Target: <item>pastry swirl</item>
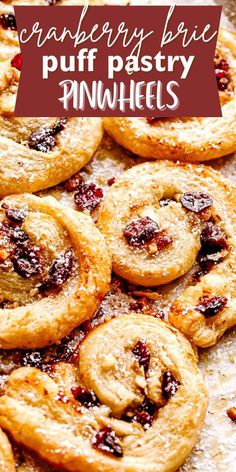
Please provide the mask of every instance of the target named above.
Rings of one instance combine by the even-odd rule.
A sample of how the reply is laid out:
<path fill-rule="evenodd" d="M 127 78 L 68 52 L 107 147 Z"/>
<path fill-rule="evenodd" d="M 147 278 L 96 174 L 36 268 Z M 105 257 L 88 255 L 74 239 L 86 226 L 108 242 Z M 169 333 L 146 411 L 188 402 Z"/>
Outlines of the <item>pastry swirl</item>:
<path fill-rule="evenodd" d="M 101 120 L 97 118 L 70 118 L 66 119 L 46 118 L 23 118 L 9 117 L 0 115 L 0 177 L 0 196 L 18 193 L 33 192 L 53 186 L 68 178 L 82 168 L 91 158 L 101 141 L 103 133 Z"/>
<path fill-rule="evenodd" d="M 1 303 L 0 316 L 0 347 L 5 349 L 42 347 L 59 341 L 78 325 L 91 317 L 109 288 L 110 278 L 110 258 L 103 238 L 89 216 L 82 214 L 60 204 L 52 197 L 41 198 L 28 194 L 5 198 L 2 202 L 0 214 L 0 240 L 1 244 L 0 259 L 0 299 Z"/>
<path fill-rule="evenodd" d="M 195 344 L 204 347 L 214 344 L 221 335 L 236 322 L 235 300 L 236 290 L 236 247 L 235 214 L 236 190 L 217 172 L 207 167 L 188 164 L 175 164 L 167 161 L 140 164 L 125 172 L 110 189 L 99 211 L 98 224 L 107 241 L 113 260 L 113 268 L 116 273 L 134 284 L 145 286 L 156 286 L 166 284 L 187 273 L 197 260 L 200 270 L 193 285 L 184 290 L 183 294 L 173 303 L 170 313 L 170 321 L 190 338 Z"/>
<path fill-rule="evenodd" d="M 53 380 L 46 374 L 34 368 L 22 368 L 11 374 L 6 393 L 0 399 L 0 425 L 13 435 L 14 440 L 30 448 L 52 464 L 62 467 L 69 471 L 129 472 L 174 472 L 183 462 L 190 452 L 198 437 L 206 411 L 207 395 L 196 361 L 196 356 L 189 343 L 177 330 L 160 320 L 140 315 L 128 315 L 111 320 L 92 331 L 82 343 L 79 361 L 79 370 L 76 374 L 83 386 L 75 385 L 75 375 L 67 364 L 57 365 Z"/>
<path fill-rule="evenodd" d="M 177 118 L 155 119 L 119 117 L 115 118 L 104 118 L 104 127 L 118 143 L 139 156 L 150 159 L 168 159 L 186 161 L 204 161 L 214 159 L 236 151 L 236 34 L 221 28 L 218 38 L 217 49 L 215 60 L 215 66 L 217 82 L 219 91 L 223 117 L 197 118 Z"/>
<path fill-rule="evenodd" d="M 11 446 L 8 440 L 6 435 L 0 429 L 0 468 L 1 472 L 15 472 L 15 467 L 13 454 Z"/>

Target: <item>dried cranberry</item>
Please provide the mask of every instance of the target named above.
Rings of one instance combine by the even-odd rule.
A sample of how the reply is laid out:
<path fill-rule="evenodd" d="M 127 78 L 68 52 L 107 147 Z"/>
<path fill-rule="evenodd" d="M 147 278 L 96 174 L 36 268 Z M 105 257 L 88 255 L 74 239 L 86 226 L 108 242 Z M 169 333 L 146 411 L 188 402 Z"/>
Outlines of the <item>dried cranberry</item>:
<path fill-rule="evenodd" d="M 214 266 L 222 262 L 224 259 L 221 254 L 222 253 L 216 253 L 208 254 L 204 251 L 201 250 L 198 255 L 197 257 L 197 261 L 202 270 L 206 273 L 210 271 Z"/>
<path fill-rule="evenodd" d="M 28 146 L 33 149 L 42 152 L 46 153 L 52 150 L 56 145 L 56 141 L 54 136 L 61 132 L 65 127 L 66 122 L 66 118 L 59 118 L 56 123 L 52 128 L 42 128 L 32 133 L 29 138 L 28 142 Z"/>
<path fill-rule="evenodd" d="M 228 409 L 227 412 L 228 417 L 234 422 L 236 422 L 236 407 L 232 407 Z"/>
<path fill-rule="evenodd" d="M 201 297 L 200 302 L 195 308 L 195 310 L 201 313 L 207 318 L 208 318 L 212 317 L 216 315 L 224 309 L 228 301 L 226 297 L 222 296 L 216 296 L 212 297 L 205 296 Z"/>
<path fill-rule="evenodd" d="M 172 244 L 173 240 L 172 236 L 167 233 L 165 232 L 167 231 L 160 231 L 157 235 L 155 239 L 155 242 L 159 251 L 163 250 L 171 244 Z"/>
<path fill-rule="evenodd" d="M 16 252 L 11 258 L 15 270 L 22 278 L 29 278 L 29 277 L 41 274 L 43 269 L 41 258 L 40 249 L 26 242 L 22 245 L 18 245 Z"/>
<path fill-rule="evenodd" d="M 165 400 L 169 400 L 172 396 L 174 396 L 178 389 L 180 385 L 180 383 L 174 376 L 170 371 L 166 371 L 163 376 L 162 383 L 162 394 Z"/>
<path fill-rule="evenodd" d="M 92 441 L 92 444 L 93 448 L 98 449 L 105 452 L 113 454 L 116 457 L 122 457 L 123 455 L 123 451 L 115 432 L 109 427 L 105 427 L 101 429 L 95 434 L 95 435 Z"/>
<path fill-rule="evenodd" d="M 146 118 L 148 123 L 151 124 L 152 124 L 159 118 L 157 117 L 148 117 Z"/>
<path fill-rule="evenodd" d="M 51 128 L 51 132 L 54 136 L 58 134 L 65 129 L 66 124 L 67 120 L 67 118 L 66 117 L 62 117 L 58 119 L 55 125 Z"/>
<path fill-rule="evenodd" d="M 140 423 L 144 430 L 146 430 L 150 428 L 154 421 L 154 417 L 150 415 L 147 411 L 139 411 L 133 416 L 131 421 L 136 423 Z"/>
<path fill-rule="evenodd" d="M 123 234 L 127 241 L 129 245 L 135 246 L 146 245 L 154 241 L 160 231 L 159 227 L 156 222 L 147 216 L 143 218 L 139 218 L 133 221 L 126 226 L 123 231 Z"/>
<path fill-rule="evenodd" d="M 224 92 L 227 88 L 231 80 L 229 69 L 229 65 L 226 60 L 225 60 L 217 54 L 216 55 L 214 61 L 216 80 L 217 78 L 217 85 L 219 90 Z"/>
<path fill-rule="evenodd" d="M 32 133 L 29 138 L 28 143 L 29 147 L 35 150 L 46 153 L 52 150 L 56 143 L 54 136 L 51 134 L 51 130 L 49 129 L 43 128 L 39 130 Z"/>
<path fill-rule="evenodd" d="M 11 241 L 17 243 L 17 245 L 24 243 L 29 239 L 28 235 L 19 227 L 18 226 L 13 228 L 12 229 L 10 236 Z"/>
<path fill-rule="evenodd" d="M 74 200 L 80 211 L 88 210 L 90 212 L 95 209 L 100 202 L 103 197 L 103 190 L 95 185 L 94 183 L 88 183 L 81 182 L 77 189 L 79 190 L 74 194 Z"/>
<path fill-rule="evenodd" d="M 24 353 L 23 357 L 21 362 L 23 366 L 27 366 L 40 368 L 42 366 L 43 360 L 42 355 L 40 351 L 31 351 Z"/>
<path fill-rule="evenodd" d="M 142 404 L 138 406 L 137 410 L 135 412 L 132 416 L 128 416 L 127 414 L 123 415 L 122 419 L 126 421 L 130 422 L 140 423 L 145 431 L 146 430 L 153 424 L 155 418 L 154 417 L 157 408 L 156 405 L 150 399 L 146 398 L 145 399 Z"/>
<path fill-rule="evenodd" d="M 67 280 L 70 275 L 73 265 L 74 259 L 73 254 L 71 250 L 68 250 L 64 256 L 60 257 L 54 261 L 50 269 L 49 268 L 49 273 L 47 279 L 43 282 L 39 288 L 40 292 L 41 291 L 49 290 L 57 288 L 61 285 Z"/>
<path fill-rule="evenodd" d="M 154 415 L 156 410 L 156 406 L 154 402 L 148 398 L 146 397 L 143 402 L 138 408 L 139 411 L 145 411 L 149 413 L 152 417 Z"/>
<path fill-rule="evenodd" d="M 227 237 L 225 233 L 223 232 L 219 226 L 215 225 L 211 222 L 207 222 L 201 233 L 201 244 L 204 249 L 208 254 L 218 252 L 224 249 L 228 249 Z"/>
<path fill-rule="evenodd" d="M 20 71 L 21 71 L 22 67 L 22 55 L 23 54 L 19 53 L 18 54 L 14 56 L 14 57 L 11 61 L 11 66 L 15 68 Z"/>
<path fill-rule="evenodd" d="M 91 390 L 88 391 L 84 388 L 80 386 L 75 386 L 77 387 L 72 387 L 71 391 L 75 399 L 81 403 L 81 404 L 87 408 L 89 408 L 100 405 L 100 403 L 95 393 Z"/>
<path fill-rule="evenodd" d="M 206 194 L 202 193 L 192 192 L 188 192 L 180 196 L 180 201 L 183 207 L 190 211 L 194 212 L 195 213 L 199 213 L 204 210 L 208 208 L 213 204 L 213 200 L 212 197 Z"/>
<path fill-rule="evenodd" d="M 0 231 L 1 235 L 6 241 L 11 242 L 17 243 L 17 245 L 23 243 L 29 239 L 27 234 L 18 226 L 14 226 L 10 223 L 7 221 L 3 221 L 0 225 Z"/>
<path fill-rule="evenodd" d="M 22 224 L 25 220 L 26 216 L 25 212 L 17 209 L 10 209 L 8 205 L 5 203 L 3 203 L 2 206 L 3 209 L 5 209 L 5 211 L 7 218 L 11 220 L 13 222 L 18 224 Z"/>
<path fill-rule="evenodd" d="M 111 186 L 115 183 L 116 179 L 115 177 L 112 177 L 108 179 L 107 182 L 108 185 Z"/>
<path fill-rule="evenodd" d="M 146 373 L 149 367 L 150 357 L 150 352 L 147 345 L 144 340 L 139 340 L 136 344 L 132 351 L 133 354 L 139 363 L 139 365 L 144 367 L 144 370 Z"/>
<path fill-rule="evenodd" d="M 85 181 L 79 173 L 77 173 L 64 182 L 64 185 L 67 191 L 71 192 L 78 189 L 81 183 Z"/>
<path fill-rule="evenodd" d="M 12 30 L 16 31 L 17 29 L 15 15 L 11 14 L 1 14 L 0 17 L 0 25 L 3 29 L 8 30 Z"/>
<path fill-rule="evenodd" d="M 216 225 L 215 226 L 212 222 L 208 222 L 203 229 L 201 235 L 201 249 L 197 257 L 197 261 L 204 272 L 211 271 L 212 267 L 222 262 L 224 258 L 220 251 L 228 249 L 228 245 L 227 238 L 226 234 Z"/>

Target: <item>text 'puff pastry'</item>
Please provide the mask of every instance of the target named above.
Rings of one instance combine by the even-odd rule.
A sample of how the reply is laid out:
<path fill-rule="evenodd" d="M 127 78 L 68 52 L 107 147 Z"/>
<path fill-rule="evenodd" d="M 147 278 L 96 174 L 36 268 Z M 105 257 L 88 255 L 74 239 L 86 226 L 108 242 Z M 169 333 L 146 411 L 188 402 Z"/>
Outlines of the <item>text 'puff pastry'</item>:
<path fill-rule="evenodd" d="M 101 141 L 103 133 L 101 120 L 97 118 L 62 118 L 58 119 L 48 118 L 19 118 L 0 116 L 0 196 L 18 193 L 33 192 L 53 186 L 68 178 L 82 168 L 91 158 Z"/>
<path fill-rule="evenodd" d="M 30 448 L 52 464 L 60 466 L 69 471 L 112 472 L 166 472 L 176 471 L 190 453 L 198 437 L 204 419 L 207 402 L 207 396 L 201 375 L 197 367 L 195 354 L 186 338 L 174 328 L 160 320 L 140 315 L 130 315 L 119 317 L 99 326 L 86 337 L 81 346 L 77 386 L 71 372 L 71 367 L 65 364 L 57 365 L 54 381 L 46 374 L 34 368 L 20 368 L 11 375 L 6 393 L 0 399 L 0 425 L 13 436 L 14 440 Z"/>
<path fill-rule="evenodd" d="M 6 435 L 3 433 L 1 429 L 0 430 L 0 471 L 3 472 L 15 472 L 15 466 L 13 454 L 11 446 L 8 440 Z"/>
<path fill-rule="evenodd" d="M 220 30 L 215 58 L 215 66 L 216 78 L 219 91 L 223 117 L 197 118 L 138 118 L 104 118 L 104 124 L 105 128 L 117 142 L 139 156 L 151 159 L 167 159 L 187 161 L 204 161 L 217 158 L 236 151 L 236 34 L 225 30 Z"/>
<path fill-rule="evenodd" d="M 204 347 L 214 344 L 224 331 L 236 323 L 236 219 L 235 215 L 236 201 L 236 189 L 217 172 L 208 167 L 189 164 L 175 164 L 169 161 L 141 164 L 126 171 L 109 190 L 99 212 L 98 224 L 106 239 L 112 255 L 114 271 L 132 283 L 144 286 L 156 286 L 165 284 L 187 273 L 197 260 L 200 267 L 193 285 L 185 290 L 180 298 L 176 300 L 171 309 L 170 318 L 171 322 L 188 336 L 195 344 Z"/>
<path fill-rule="evenodd" d="M 109 288 L 111 270 L 110 265 L 110 260 L 104 239 L 92 221 L 90 217 L 61 205 L 52 197 L 41 198 L 28 194 L 5 198 L 2 202 L 0 217 L 0 300 L 1 304 L 0 315 L 0 348 L 10 349 L 15 348 L 32 348 L 45 346 L 57 342 L 83 321 L 91 317 Z"/>

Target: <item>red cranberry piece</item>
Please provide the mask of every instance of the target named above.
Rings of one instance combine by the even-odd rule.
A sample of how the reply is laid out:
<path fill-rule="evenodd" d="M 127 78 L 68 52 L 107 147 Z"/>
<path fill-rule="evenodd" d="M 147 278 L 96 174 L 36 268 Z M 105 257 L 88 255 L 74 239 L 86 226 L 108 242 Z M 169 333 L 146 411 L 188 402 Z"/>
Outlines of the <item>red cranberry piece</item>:
<path fill-rule="evenodd" d="M 8 30 L 12 30 L 16 31 L 17 29 L 15 15 L 11 14 L 1 14 L 0 17 L 0 25 L 3 29 Z"/>
<path fill-rule="evenodd" d="M 180 385 L 180 383 L 174 376 L 170 371 L 166 371 L 163 376 L 162 383 L 162 394 L 164 398 L 164 399 L 168 400 L 173 396 L 174 396 L 178 389 Z"/>
<path fill-rule="evenodd" d="M 195 213 L 199 213 L 204 210 L 208 208 L 213 204 L 213 200 L 212 197 L 206 194 L 202 193 L 193 192 L 189 192 L 182 195 L 181 194 L 180 201 L 181 203 L 184 208 Z"/>
<path fill-rule="evenodd" d="M 27 243 L 21 244 L 23 245 L 18 245 L 15 255 L 10 258 L 12 262 L 15 270 L 21 277 L 26 278 L 37 275 L 41 274 L 43 269 L 40 252 L 39 248 Z"/>
<path fill-rule="evenodd" d="M 11 241 L 17 243 L 17 245 L 19 245 L 25 243 L 29 238 L 27 234 L 21 229 L 22 228 L 17 227 L 12 228 L 12 229 L 10 237 Z"/>
<path fill-rule="evenodd" d="M 147 411 L 139 411 L 133 416 L 131 421 L 136 423 L 140 423 L 144 430 L 146 430 L 150 428 L 154 421 L 154 417 L 150 415 Z"/>
<path fill-rule="evenodd" d="M 139 363 L 140 367 L 143 366 L 144 368 L 144 370 L 146 373 L 149 367 L 150 359 L 150 352 L 147 345 L 144 340 L 139 340 L 136 344 L 132 351 L 133 354 Z"/>
<path fill-rule="evenodd" d="M 81 183 L 84 183 L 84 179 L 82 177 L 79 173 L 77 173 L 64 182 L 64 185 L 67 191 L 71 192 L 78 189 Z"/>
<path fill-rule="evenodd" d="M 148 398 L 146 397 L 143 402 L 138 408 L 139 411 L 145 411 L 149 413 L 152 417 L 154 415 L 156 410 L 156 406 L 155 403 Z"/>
<path fill-rule="evenodd" d="M 172 245 L 173 240 L 172 236 L 171 236 L 164 231 L 160 231 L 155 239 L 155 242 L 157 245 L 158 250 L 160 251 L 164 249 L 170 245 L 171 243 Z"/>
<path fill-rule="evenodd" d="M 225 77 L 225 71 L 220 69 L 215 69 L 215 74 L 217 79 L 219 79 L 223 77 Z"/>
<path fill-rule="evenodd" d="M 62 131 L 64 130 L 66 125 L 67 119 L 66 117 L 62 117 L 58 119 L 56 123 L 51 130 L 51 132 L 53 135 L 57 135 L 58 134 Z"/>
<path fill-rule="evenodd" d="M 158 118 L 159 117 L 147 117 L 147 119 L 146 117 L 147 121 L 150 125 L 154 123 Z"/>
<path fill-rule="evenodd" d="M 130 422 L 140 423 L 145 431 L 146 430 L 153 424 L 155 418 L 154 417 L 157 408 L 156 405 L 150 399 L 146 398 L 145 399 L 141 405 L 139 405 L 133 416 L 124 415 L 122 419 L 126 421 Z"/>
<path fill-rule="evenodd" d="M 101 429 L 95 434 L 95 435 L 92 441 L 92 444 L 93 448 L 101 450 L 101 451 L 113 454 L 116 457 L 122 457 L 123 455 L 123 451 L 115 432 L 109 427 L 105 427 Z"/>
<path fill-rule="evenodd" d="M 227 412 L 228 417 L 234 422 L 236 422 L 236 407 L 232 407 L 228 409 Z"/>
<path fill-rule="evenodd" d="M 108 179 L 107 182 L 108 185 L 111 186 L 115 183 L 116 179 L 115 177 L 112 177 Z"/>
<path fill-rule="evenodd" d="M 23 366 L 27 366 L 32 367 L 41 368 L 43 361 L 42 355 L 40 351 L 29 351 L 25 353 L 24 354 L 21 361 L 21 362 Z"/>
<path fill-rule="evenodd" d="M 65 253 L 65 255 L 55 260 L 49 270 L 48 278 L 43 282 L 39 288 L 40 292 L 41 291 L 49 290 L 57 288 L 63 284 L 67 280 L 70 275 L 73 266 L 74 260 L 73 254 L 71 250 L 70 250 Z"/>
<path fill-rule="evenodd" d="M 126 226 L 123 231 L 123 234 L 129 244 L 133 246 L 137 246 L 146 245 L 154 241 L 160 231 L 159 227 L 156 222 L 147 216 L 143 218 L 139 218 L 133 221 Z"/>
<path fill-rule="evenodd" d="M 197 257 L 197 261 L 202 270 L 206 273 L 210 271 L 214 266 L 222 262 L 224 259 L 221 254 L 222 253 L 216 253 L 208 254 L 204 250 L 200 251 Z"/>
<path fill-rule="evenodd" d="M 17 243 L 17 245 L 23 243 L 29 239 L 26 233 L 18 226 L 12 226 L 12 224 L 6 221 L 3 221 L 0 226 L 0 232 L 2 237 L 7 241 Z"/>
<path fill-rule="evenodd" d="M 218 252 L 224 249 L 228 249 L 227 237 L 225 233 L 223 232 L 219 226 L 215 225 L 211 222 L 208 222 L 203 229 L 201 235 L 201 244 L 203 249 L 208 253 Z"/>
<path fill-rule="evenodd" d="M 43 128 L 36 131 L 31 134 L 29 138 L 28 143 L 29 147 L 35 150 L 47 153 L 48 152 L 52 150 L 56 145 L 56 141 L 54 137 L 56 135 L 62 131 L 65 127 L 67 119 L 65 118 L 59 118 L 56 123 L 52 128 Z"/>
<path fill-rule="evenodd" d="M 91 390 L 88 391 L 84 388 L 80 386 L 75 386 L 77 387 L 72 387 L 71 391 L 75 399 L 81 403 L 81 404 L 87 408 L 89 408 L 100 405 L 100 403 L 95 393 Z"/>
<path fill-rule="evenodd" d="M 23 54 L 19 53 L 18 54 L 14 56 L 14 57 L 11 61 L 11 66 L 15 68 L 20 71 L 21 71 L 22 67 L 22 55 Z"/>
<path fill-rule="evenodd" d="M 218 80 L 218 90 L 223 92 L 224 91 L 227 89 L 230 82 L 230 79 L 227 77 L 223 77 Z"/>
<path fill-rule="evenodd" d="M 13 222 L 18 224 L 22 224 L 25 221 L 26 215 L 24 211 L 21 211 L 17 209 L 10 209 L 9 206 L 5 203 L 3 203 L 2 206 L 3 209 L 5 209 L 5 211 L 7 218 L 11 220 Z"/>
<path fill-rule="evenodd" d="M 230 83 L 231 79 L 229 71 L 229 66 L 227 62 L 217 54 L 215 57 L 214 63 L 215 67 L 215 74 L 216 76 L 218 89 L 221 91 L 225 91 Z"/>
<path fill-rule="evenodd" d="M 29 138 L 28 143 L 29 147 L 35 150 L 46 153 L 52 150 L 56 143 L 55 139 L 52 134 L 50 129 L 43 128 L 39 130 L 32 133 Z"/>
<path fill-rule="evenodd" d="M 94 183 L 88 183 L 90 184 L 84 183 L 83 182 L 78 186 L 78 190 L 74 195 L 74 200 L 80 211 L 88 210 L 90 212 L 95 209 L 100 202 L 103 197 L 103 190 L 95 185 Z"/>
<path fill-rule="evenodd" d="M 219 313 L 224 309 L 227 304 L 227 298 L 223 296 L 216 296 L 212 297 L 205 296 L 201 297 L 200 302 L 195 308 L 195 310 L 201 313 L 207 318 L 213 317 Z"/>

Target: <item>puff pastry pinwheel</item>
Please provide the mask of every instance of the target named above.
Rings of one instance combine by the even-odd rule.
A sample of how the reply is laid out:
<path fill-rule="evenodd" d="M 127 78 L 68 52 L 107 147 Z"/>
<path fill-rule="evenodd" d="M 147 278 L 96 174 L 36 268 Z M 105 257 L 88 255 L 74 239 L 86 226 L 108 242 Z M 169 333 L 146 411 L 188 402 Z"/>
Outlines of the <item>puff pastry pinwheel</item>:
<path fill-rule="evenodd" d="M 82 168 L 91 158 L 100 143 L 103 134 L 101 120 L 97 118 L 53 118 L 20 118 L 0 116 L 0 196 L 18 193 L 33 192 L 53 186 L 68 178 Z"/>
<path fill-rule="evenodd" d="M 91 317 L 108 289 L 110 281 L 110 260 L 104 239 L 89 216 L 82 214 L 60 204 L 52 197 L 41 198 L 28 194 L 5 198 L 1 203 L 0 221 L 0 347 L 5 349 L 42 347 L 57 342 L 83 321 Z"/>
<path fill-rule="evenodd" d="M 215 62 L 215 70 L 222 108 L 223 117 L 197 118 L 168 118 L 164 119 L 146 118 L 104 118 L 104 127 L 117 142 L 139 156 L 151 159 L 167 159 L 187 161 L 204 161 L 214 159 L 236 151 L 236 34 L 222 29 L 219 34 Z"/>
<path fill-rule="evenodd" d="M 197 367 L 195 354 L 186 338 L 171 326 L 158 319 L 131 314 L 113 319 L 98 327 L 89 334 L 81 344 L 77 385 L 69 364 L 57 365 L 53 380 L 46 374 L 35 368 L 23 367 L 11 374 L 6 393 L 0 399 L 0 425 L 9 432 L 16 441 L 26 446 L 54 465 L 60 466 L 69 471 L 112 472 L 166 472 L 176 471 L 190 453 L 198 437 L 204 419 L 207 402 L 207 396 L 201 375 Z"/>
<path fill-rule="evenodd" d="M 215 343 L 219 336 L 236 323 L 236 219 L 235 215 L 236 201 L 236 190 L 217 172 L 207 167 L 190 164 L 175 164 L 168 160 L 137 165 L 123 174 L 110 189 L 100 209 L 98 224 L 106 239 L 112 255 L 114 271 L 132 283 L 144 286 L 156 286 L 166 284 L 187 273 L 197 260 L 200 268 L 193 286 L 187 288 L 179 299 L 175 301 L 171 309 L 170 319 L 172 323 L 186 334 L 197 345 L 205 347 Z"/>
<path fill-rule="evenodd" d="M 15 472 L 15 466 L 13 454 L 11 446 L 8 440 L 6 435 L 0 430 L 0 471 L 3 472 Z"/>

